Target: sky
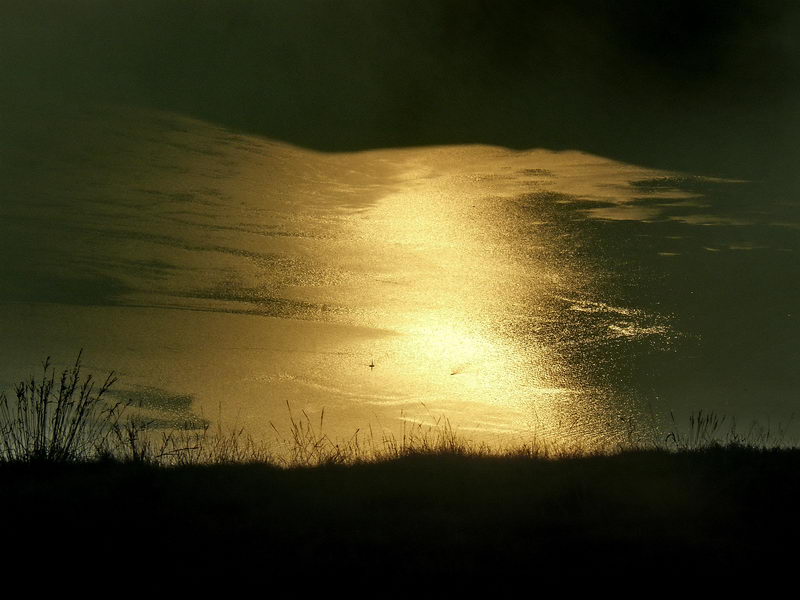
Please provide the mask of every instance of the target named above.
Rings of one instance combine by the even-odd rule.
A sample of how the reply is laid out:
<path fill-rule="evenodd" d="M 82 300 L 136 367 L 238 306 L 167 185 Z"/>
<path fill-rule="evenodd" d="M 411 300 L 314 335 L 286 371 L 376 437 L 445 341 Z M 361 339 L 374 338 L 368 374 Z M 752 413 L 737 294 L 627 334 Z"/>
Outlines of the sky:
<path fill-rule="evenodd" d="M 171 111 L 317 150 L 332 151 L 461 143 L 485 143 L 517 148 L 578 149 L 637 164 L 723 176 L 794 178 L 797 150 L 800 51 L 796 42 L 800 11 L 794 2 L 735 0 L 729 2 L 663 1 L 384 0 L 290 1 L 222 0 L 141 0 L 137 2 L 32 0 L 1 0 L 0 5 L 0 82 L 7 143 L 13 143 L 14 126 L 8 123 L 17 108 L 51 111 L 65 104 L 92 102 L 131 105 Z"/>

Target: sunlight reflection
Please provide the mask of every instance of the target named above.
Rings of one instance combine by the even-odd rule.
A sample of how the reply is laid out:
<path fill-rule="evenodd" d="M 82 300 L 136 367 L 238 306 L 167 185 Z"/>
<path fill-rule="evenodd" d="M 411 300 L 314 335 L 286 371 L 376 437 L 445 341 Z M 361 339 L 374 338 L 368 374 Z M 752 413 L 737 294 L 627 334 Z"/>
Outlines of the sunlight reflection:
<path fill-rule="evenodd" d="M 346 435 L 374 420 L 395 428 L 401 420 L 443 413 L 460 429 L 493 438 L 536 433 L 591 442 L 620 435 L 615 423 L 642 412 L 653 387 L 640 386 L 681 335 L 659 297 L 649 297 L 650 270 L 673 283 L 693 311 L 695 287 L 680 286 L 685 270 L 700 280 L 724 263 L 734 273 L 733 253 L 791 270 L 791 257 L 760 256 L 769 249 L 792 250 L 794 238 L 754 226 L 773 220 L 706 192 L 736 183 L 642 168 L 576 151 L 514 150 L 476 145 L 375 150 L 331 155 L 236 132 L 182 116 L 110 107 L 74 116 L 46 131 L 80 131 L 81 135 L 62 136 L 45 157 L 23 156 L 12 165 L 41 160 L 43 177 L 30 178 L 25 170 L 11 173 L 12 191 L 3 207 L 3 243 L 10 268 L 0 274 L 0 300 L 5 302 L 4 332 L 20 341 L 20 360 L 40 360 L 36 337 L 49 339 L 47 353 L 70 355 L 76 342 L 102 355 L 109 369 L 127 370 L 130 385 L 167 390 L 176 397 L 193 397 L 193 410 L 269 434 L 269 423 L 284 416 L 287 402 L 319 413 L 327 406 L 332 432 Z M 773 217 L 776 223 L 795 223 L 790 212 Z M 714 303 L 708 301 L 706 319 L 715 325 Z"/>
<path fill-rule="evenodd" d="M 391 353 L 395 362 L 404 366 L 403 388 L 425 388 L 429 404 L 457 400 L 457 418 L 467 422 L 480 420 L 487 404 L 508 409 L 505 432 L 523 430 L 528 409 L 535 405 L 541 422 L 552 421 L 553 382 L 545 375 L 554 371 L 541 344 L 534 337 L 514 338 L 507 325 L 516 319 L 520 307 L 519 284 L 524 279 L 527 295 L 548 295 L 545 264 L 528 262 L 521 265 L 518 254 L 510 244 L 509 233 L 513 228 L 506 203 L 486 200 L 481 178 L 467 172 L 436 172 L 432 167 L 423 168 L 429 153 L 422 151 L 413 157 L 406 178 L 406 187 L 383 198 L 363 222 L 363 238 L 376 247 L 392 240 L 381 260 L 403 271 L 402 286 L 389 303 L 384 302 L 373 314 L 377 325 L 402 332 Z M 432 163 L 443 162 L 442 150 L 434 150 Z M 507 185 L 496 186 L 498 193 L 505 193 Z M 448 157 L 446 165 L 457 164 Z"/>

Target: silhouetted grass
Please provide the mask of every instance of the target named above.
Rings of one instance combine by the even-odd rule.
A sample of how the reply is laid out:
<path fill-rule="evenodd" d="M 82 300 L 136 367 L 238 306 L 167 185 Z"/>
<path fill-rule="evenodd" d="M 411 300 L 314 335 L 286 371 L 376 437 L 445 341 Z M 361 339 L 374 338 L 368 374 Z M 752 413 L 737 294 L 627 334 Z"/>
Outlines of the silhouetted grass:
<path fill-rule="evenodd" d="M 15 401 L 10 401 L 4 393 L 0 394 L 0 435 L 2 442 L 0 457 L 6 461 L 36 461 L 59 462 L 92 459 L 109 451 L 109 440 L 117 427 L 124 408 L 121 403 L 107 404 L 103 398 L 116 380 L 112 372 L 99 387 L 90 375 L 81 377 L 81 353 L 79 353 L 73 366 L 65 369 L 57 376 L 48 359 L 43 362 L 41 379 L 33 376 L 20 382 L 15 389 Z"/>
<path fill-rule="evenodd" d="M 57 374 L 47 358 L 40 377 L 31 376 L 16 386 L 14 400 L 0 393 L 0 462 L 82 462 L 102 459 L 165 466 L 248 463 L 265 463 L 286 468 L 328 465 L 353 465 L 368 462 L 381 462 L 415 456 L 442 456 L 553 459 L 648 450 L 690 451 L 725 447 L 763 449 L 786 446 L 782 431 L 752 428 L 741 434 L 735 423 L 715 413 L 700 411 L 689 417 L 688 428 L 679 427 L 672 415 L 672 430 L 665 435 L 638 435 L 631 429 L 623 442 L 589 450 L 575 442 L 540 441 L 534 438 L 505 448 L 493 447 L 460 435 L 447 418 L 438 416 L 430 426 L 405 420 L 399 436 L 392 433 L 356 430 L 348 439 L 332 439 L 324 430 L 325 410 L 315 421 L 303 409 L 297 414 L 287 402 L 288 430 L 282 432 L 274 423 L 275 443 L 254 439 L 242 428 L 223 429 L 219 421 L 213 431 L 207 424 L 199 429 L 191 425 L 170 429 L 159 428 L 157 421 L 146 417 L 130 402 L 110 402 L 107 393 L 117 380 L 112 371 L 99 386 L 90 375 L 82 375 L 81 352 L 72 365 Z"/>
<path fill-rule="evenodd" d="M 712 412 L 693 415 L 688 433 L 674 433 L 648 444 L 637 442 L 591 453 L 576 447 L 530 443 L 499 450 L 462 438 L 444 417 L 429 426 L 409 422 L 399 436 L 369 430 L 342 441 L 324 434 L 324 413 L 317 420 L 290 408 L 288 429 L 275 428 L 279 445 L 272 448 L 250 438 L 242 429 L 157 430 L 131 406 L 105 402 L 114 375 L 95 390 L 91 378 L 81 376 L 80 358 L 57 377 L 46 361 L 42 379 L 31 378 L 17 386 L 16 403 L 4 398 L 0 418 L 4 447 L 0 470 L 0 504 L 8 570 L 52 557 L 41 572 L 62 568 L 69 578 L 93 565 L 100 575 L 122 576 L 126 569 L 175 577 L 187 584 L 212 577 L 253 578 L 270 585 L 287 578 L 306 592 L 324 591 L 337 582 L 358 586 L 370 583 L 389 587 L 382 595 L 407 595 L 407 585 L 449 591 L 489 584 L 495 593 L 512 583 L 566 576 L 593 583 L 603 578 L 618 582 L 625 572 L 694 584 L 716 573 L 765 573 L 793 554 L 784 550 L 800 533 L 795 504 L 800 487 L 800 449 L 749 442 Z"/>

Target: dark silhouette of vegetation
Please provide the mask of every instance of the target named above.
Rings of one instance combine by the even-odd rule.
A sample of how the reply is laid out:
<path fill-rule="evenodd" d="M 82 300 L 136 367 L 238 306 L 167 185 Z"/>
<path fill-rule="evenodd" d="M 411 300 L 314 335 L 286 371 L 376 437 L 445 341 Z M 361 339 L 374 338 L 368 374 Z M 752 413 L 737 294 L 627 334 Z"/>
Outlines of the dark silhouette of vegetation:
<path fill-rule="evenodd" d="M 310 467 L 324 465 L 351 465 L 417 456 L 444 456 L 546 459 L 570 458 L 636 451 L 697 451 L 719 448 L 746 448 L 758 450 L 790 446 L 782 432 L 752 428 L 743 434 L 738 430 L 735 422 L 712 412 L 699 411 L 689 417 L 689 429 L 680 427 L 672 416 L 672 430 L 664 436 L 654 431 L 639 432 L 632 421 L 624 441 L 605 447 L 587 449 L 578 443 L 533 440 L 504 448 L 491 447 L 460 435 L 445 417 L 436 418 L 432 425 L 403 423 L 401 435 L 358 430 L 348 439 L 333 439 L 324 430 L 324 409 L 316 422 L 303 409 L 298 415 L 287 402 L 289 424 L 286 432 L 271 424 L 277 438 L 274 443 L 253 438 L 240 428 L 225 430 L 219 422 L 213 430 L 204 420 L 171 429 L 141 413 L 131 401 L 111 401 L 108 393 L 117 380 L 112 371 L 99 386 L 91 374 L 82 375 L 81 350 L 72 366 L 65 368 L 57 375 L 48 357 L 42 364 L 41 378 L 30 376 L 16 385 L 13 400 L 0 392 L 0 463 L 57 463 L 104 461 L 145 463 L 156 466 L 177 466 L 215 464 L 264 463 L 281 467 Z"/>
<path fill-rule="evenodd" d="M 709 573 L 745 568 L 751 574 L 771 572 L 790 556 L 784 549 L 800 532 L 794 503 L 800 488 L 800 449 L 748 443 L 740 436 L 720 438 L 721 418 L 700 413 L 692 420 L 697 430 L 689 435 L 670 434 L 661 447 L 628 446 L 617 451 L 592 453 L 530 445 L 499 452 L 461 439 L 445 420 L 437 430 L 412 427 L 399 437 L 332 440 L 323 433 L 324 421 L 293 413 L 288 433 L 278 432 L 283 454 L 258 444 L 239 431 L 210 433 L 208 429 L 153 437 L 145 421 L 125 411 L 132 407 L 104 401 L 114 375 L 96 389 L 90 377 L 81 375 L 80 358 L 57 377 L 46 361 L 42 379 L 31 378 L 17 386 L 16 404 L 4 397 L 0 414 L 4 452 L 0 467 L 0 511 L 7 517 L 3 535 L 12 549 L 5 563 L 10 570 L 51 547 L 58 558 L 50 568 L 70 573 L 94 564 L 100 577 L 118 577 L 118 571 L 103 566 L 147 564 L 147 570 L 190 581 L 216 573 L 222 577 L 302 582 L 306 591 L 320 591 L 337 581 L 390 585 L 386 595 L 400 595 L 394 583 L 410 578 L 430 590 L 488 586 L 496 592 L 518 583 L 532 572 L 579 577 L 584 581 L 617 580 L 622 571 L 655 577 L 678 572 L 685 583 L 707 581 Z M 155 558 L 167 548 L 169 561 Z"/>
<path fill-rule="evenodd" d="M 111 404 L 105 403 L 105 395 L 116 380 L 112 372 L 99 387 L 91 375 L 81 376 L 81 353 L 79 353 L 73 366 L 62 370 L 58 378 L 48 359 L 43 362 L 41 378 L 37 380 L 34 376 L 20 382 L 15 389 L 15 401 L 10 401 L 4 393 L 0 394 L 0 458 L 6 461 L 45 462 L 64 462 L 90 459 L 107 452 L 110 437 L 118 426 L 123 407 L 121 403 Z"/>

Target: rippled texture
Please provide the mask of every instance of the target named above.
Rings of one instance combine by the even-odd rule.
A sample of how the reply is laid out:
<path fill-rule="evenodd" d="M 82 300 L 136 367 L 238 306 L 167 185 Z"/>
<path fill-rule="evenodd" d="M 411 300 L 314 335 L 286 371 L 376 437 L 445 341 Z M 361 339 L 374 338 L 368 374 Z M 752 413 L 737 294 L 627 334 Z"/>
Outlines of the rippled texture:
<path fill-rule="evenodd" d="M 316 153 L 171 114 L 106 108 L 16 126 L 14 148 L 2 163 L 3 199 L 0 209 L 0 249 L 6 263 L 0 275 L 0 331 L 5 341 L 0 375 L 8 384 L 48 353 L 66 363 L 81 346 L 96 369 L 119 369 L 125 394 L 174 422 L 201 417 L 239 424 L 258 435 L 270 435 L 269 422 L 285 423 L 288 404 L 315 417 L 326 408 L 326 427 L 334 435 L 349 435 L 359 428 L 401 430 L 403 420 L 431 422 L 443 414 L 461 431 L 497 443 L 537 436 L 594 445 L 663 425 L 669 414 L 712 409 L 741 419 L 789 419 L 797 390 L 798 212 L 794 196 L 759 183 L 698 177 L 641 168 L 578 152 L 515 151 L 483 145 L 378 150 L 343 154 Z"/>

